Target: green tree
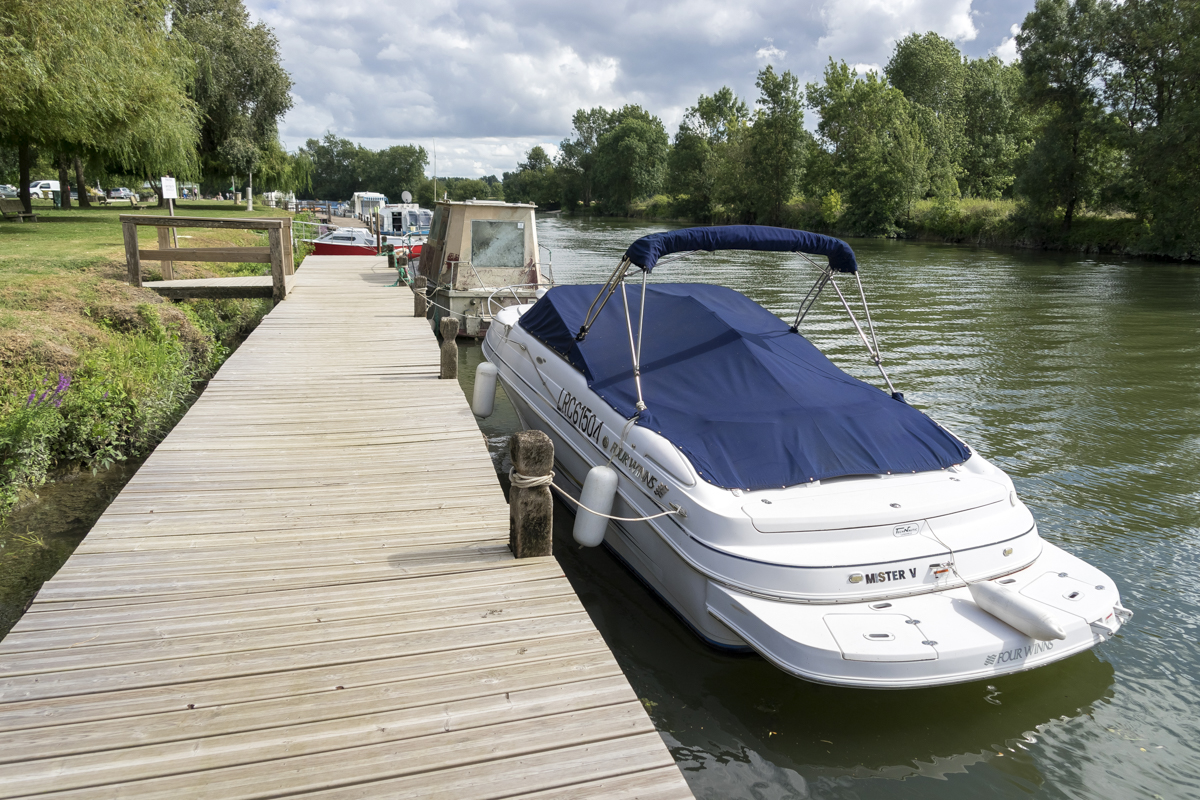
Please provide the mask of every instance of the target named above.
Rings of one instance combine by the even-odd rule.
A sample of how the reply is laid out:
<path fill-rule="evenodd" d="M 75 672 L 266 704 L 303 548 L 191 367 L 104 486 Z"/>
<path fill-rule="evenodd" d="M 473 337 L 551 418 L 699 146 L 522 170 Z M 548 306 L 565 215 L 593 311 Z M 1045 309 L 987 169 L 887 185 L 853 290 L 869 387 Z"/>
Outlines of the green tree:
<path fill-rule="evenodd" d="M 347 200 L 356 192 L 362 190 L 364 167 L 368 166 L 359 146 L 346 139 L 338 137 L 331 133 L 326 133 L 322 140 L 308 139 L 300 152 L 312 162 L 312 174 L 311 199 L 334 200 Z"/>
<path fill-rule="evenodd" d="M 911 34 L 898 42 L 884 71 L 891 85 L 900 90 L 913 106 L 913 112 L 930 150 L 929 176 L 931 192 L 941 198 L 957 197 L 960 193 L 958 182 L 963 154 L 966 147 L 964 98 L 967 72 L 961 52 L 953 43 L 933 32 Z"/>
<path fill-rule="evenodd" d="M 796 192 L 805 167 L 811 137 L 803 128 L 803 98 L 798 79 L 789 70 L 779 74 L 769 65 L 758 74 L 756 82 L 760 95 L 752 124 L 747 135 L 746 164 L 753 191 L 751 202 L 757 221 L 777 225 L 781 223 L 784 208 Z"/>
<path fill-rule="evenodd" d="M 1018 179 L 1018 190 L 1037 212 L 1048 215 L 1062 209 L 1064 230 L 1069 230 L 1079 206 L 1097 200 L 1103 184 L 1115 166 L 1109 138 L 1111 122 L 1098 96 L 1104 72 L 1102 47 L 1109 6 L 1098 0 L 1038 0 L 1033 11 L 1026 17 L 1017 39 L 1025 79 L 1023 89 L 1025 101 L 1040 114 L 1035 143 Z"/>
<path fill-rule="evenodd" d="M 926 168 L 930 155 L 910 103 L 903 94 L 874 72 L 858 78 L 845 62 L 835 63 L 831 59 L 825 71 L 824 85 L 808 84 L 807 104 L 819 113 L 818 135 L 819 151 L 814 161 L 816 181 L 812 183 L 823 195 L 836 190 L 845 204 L 841 213 L 841 223 L 859 234 L 891 233 L 900 214 L 916 199 L 923 195 L 927 180 Z"/>
<path fill-rule="evenodd" d="M 661 120 L 639 106 L 627 105 L 611 114 L 612 126 L 598 138 L 595 150 L 594 181 L 597 192 L 603 199 L 609 213 L 628 213 L 633 200 L 653 194 L 660 190 L 665 176 L 669 140 Z"/>
<path fill-rule="evenodd" d="M 667 188 L 675 197 L 676 206 L 685 216 L 706 221 L 714 218 L 720 197 L 731 195 L 727 182 L 730 174 L 729 166 L 735 155 L 734 150 L 743 137 L 749 121 L 749 112 L 745 103 L 736 97 L 729 87 L 723 87 L 711 96 L 701 95 L 694 106 L 687 109 L 676 135 L 668 160 Z"/>
<path fill-rule="evenodd" d="M 1106 74 L 1105 98 L 1121 122 L 1117 140 L 1128 155 L 1129 172 L 1124 191 L 1127 206 L 1145 220 L 1150 234 L 1144 246 L 1153 251 L 1178 256 L 1200 253 L 1200 186 L 1195 179 L 1196 164 L 1200 162 L 1200 84 L 1195 77 L 1200 74 L 1200 5 L 1184 0 L 1128 0 L 1113 9 L 1105 53 L 1114 65 Z"/>
<path fill-rule="evenodd" d="M 290 76 L 280 63 L 277 38 L 265 23 L 252 24 L 241 0 L 171 0 L 172 37 L 187 46 L 195 65 L 189 93 L 202 112 L 199 153 L 207 182 L 222 186 L 230 174 L 244 174 L 245 158 L 238 164 L 230 163 L 228 157 L 245 157 L 245 144 L 263 151 L 278 139 L 277 122 L 292 105 Z"/>
<path fill-rule="evenodd" d="M 963 100 L 965 146 L 962 153 L 960 187 L 967 196 L 995 199 L 1010 194 L 1018 163 L 1029 151 L 1033 142 L 1032 118 L 1020 100 L 1024 78 L 1020 64 L 1004 65 L 996 56 L 971 60 L 967 64 Z"/>
<path fill-rule="evenodd" d="M 428 162 L 428 155 L 424 148 L 413 145 L 395 145 L 376 152 L 369 160 L 364 175 L 364 180 L 369 190 L 384 193 L 393 202 L 399 202 L 403 192 L 408 191 L 415 196 L 417 188 L 425 179 L 424 172 Z"/>
<path fill-rule="evenodd" d="M 167 37 L 165 0 L 144 0 L 136 4 L 117 0 L 60 0 L 50 4 L 33 0 L 6 0 L 0 7 L 0 144 L 16 149 L 23 204 L 29 209 L 28 183 L 38 147 L 64 154 L 95 153 L 139 175 L 170 169 L 185 175 L 195 167 L 197 109 L 183 92 L 183 81 L 190 75 L 190 63 L 180 57 L 180 47 Z"/>
<path fill-rule="evenodd" d="M 582 203 L 585 209 L 589 209 L 593 200 L 596 176 L 596 150 L 600 137 L 614 126 L 613 114 L 602 107 L 597 107 L 589 110 L 578 109 L 572 118 L 574 138 L 564 139 L 560 145 L 557 167 L 560 172 L 564 204 L 573 209 L 576 203 Z"/>
<path fill-rule="evenodd" d="M 527 152 L 525 161 L 519 163 L 516 171 L 503 173 L 503 186 L 505 198 L 512 202 L 531 202 L 541 207 L 552 206 L 560 202 L 562 194 L 553 162 L 542 146 L 536 145 Z"/>

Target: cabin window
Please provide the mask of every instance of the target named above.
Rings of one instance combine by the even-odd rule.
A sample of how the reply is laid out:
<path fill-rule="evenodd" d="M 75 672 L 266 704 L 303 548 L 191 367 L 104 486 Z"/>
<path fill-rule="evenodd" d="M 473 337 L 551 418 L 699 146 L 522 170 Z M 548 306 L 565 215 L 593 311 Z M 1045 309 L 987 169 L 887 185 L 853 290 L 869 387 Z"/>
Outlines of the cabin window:
<path fill-rule="evenodd" d="M 524 223 L 514 221 L 474 220 L 472 224 L 471 263 L 476 267 L 521 268 L 525 263 L 525 236 Z"/>
<path fill-rule="evenodd" d="M 429 238 L 431 242 L 440 242 L 444 239 L 445 233 L 446 220 L 448 215 L 445 207 L 440 206 L 434 211 Z"/>

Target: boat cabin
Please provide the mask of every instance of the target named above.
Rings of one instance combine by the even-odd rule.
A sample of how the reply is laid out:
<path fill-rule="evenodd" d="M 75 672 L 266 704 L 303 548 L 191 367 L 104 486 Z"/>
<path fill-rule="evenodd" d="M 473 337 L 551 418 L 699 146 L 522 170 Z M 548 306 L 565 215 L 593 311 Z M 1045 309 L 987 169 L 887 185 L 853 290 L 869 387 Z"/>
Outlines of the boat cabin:
<path fill-rule="evenodd" d="M 516 303 L 532 302 L 542 281 L 533 205 L 473 200 L 460 202 L 438 202 L 434 211 L 429 236 L 422 253 L 418 273 L 428 279 L 435 315 L 453 313 L 460 318 L 461 336 L 481 337 L 486 331 L 493 309 Z"/>
<path fill-rule="evenodd" d="M 357 192 L 352 195 L 352 203 L 355 217 L 365 222 L 375 215 L 378 209 L 387 204 L 388 198 L 383 194 L 371 192 Z"/>
<path fill-rule="evenodd" d="M 394 236 L 427 234 L 429 230 L 434 212 L 421 208 L 414 203 L 384 205 L 379 210 L 379 228 L 384 234 Z"/>

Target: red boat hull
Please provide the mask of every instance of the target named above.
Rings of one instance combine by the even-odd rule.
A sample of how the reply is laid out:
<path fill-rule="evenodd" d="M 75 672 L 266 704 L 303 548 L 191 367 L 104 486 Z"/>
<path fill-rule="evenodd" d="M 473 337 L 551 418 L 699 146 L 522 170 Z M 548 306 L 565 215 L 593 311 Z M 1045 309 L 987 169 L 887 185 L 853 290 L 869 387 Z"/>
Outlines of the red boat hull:
<path fill-rule="evenodd" d="M 349 255 L 372 256 L 378 255 L 376 249 L 372 247 L 356 245 L 340 244 L 317 241 L 313 242 L 314 250 L 314 255 L 337 255 L 342 256 Z"/>

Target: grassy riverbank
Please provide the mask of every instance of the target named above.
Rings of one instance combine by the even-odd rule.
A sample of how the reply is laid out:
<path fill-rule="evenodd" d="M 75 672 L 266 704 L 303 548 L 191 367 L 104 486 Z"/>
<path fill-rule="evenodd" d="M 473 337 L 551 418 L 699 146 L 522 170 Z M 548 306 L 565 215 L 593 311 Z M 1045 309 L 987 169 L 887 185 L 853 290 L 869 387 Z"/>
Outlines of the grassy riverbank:
<path fill-rule="evenodd" d="M 1181 252 L 1175 245 L 1154 241 L 1146 224 L 1127 214 L 1078 213 L 1069 231 L 1064 230 L 1061 219 L 1042 219 L 1030 214 L 1017 202 L 1010 200 L 959 199 L 948 203 L 926 200 L 916 202 L 897 222 L 891 236 L 919 240 L 1088 253 L 1108 253 L 1189 261 L 1200 260 L 1200 253 Z M 860 232 L 842 225 L 838 205 L 798 198 L 786 206 L 783 223 L 787 227 L 846 237 L 860 236 Z M 634 204 L 630 218 L 700 224 L 679 213 L 671 197 L 657 195 Z M 712 224 L 733 224 L 738 220 L 718 214 Z"/>
<path fill-rule="evenodd" d="M 36 224 L 0 223 L 0 519 L 57 471 L 103 467 L 147 452 L 166 434 L 187 408 L 201 386 L 270 308 L 270 300 L 209 300 L 174 303 L 126 283 L 119 215 L 130 209 L 96 208 L 59 211 L 34 201 L 42 220 Z M 261 244 L 259 235 L 249 231 L 183 229 L 181 246 L 239 246 Z M 176 277 L 266 274 L 266 265 L 175 262 Z M 280 216 L 285 213 L 268 207 L 249 214 L 231 203 L 180 202 L 178 214 L 197 216 Z M 156 263 L 145 264 L 145 279 L 159 279 Z M 148 209 L 139 213 L 160 214 L 166 210 Z"/>

